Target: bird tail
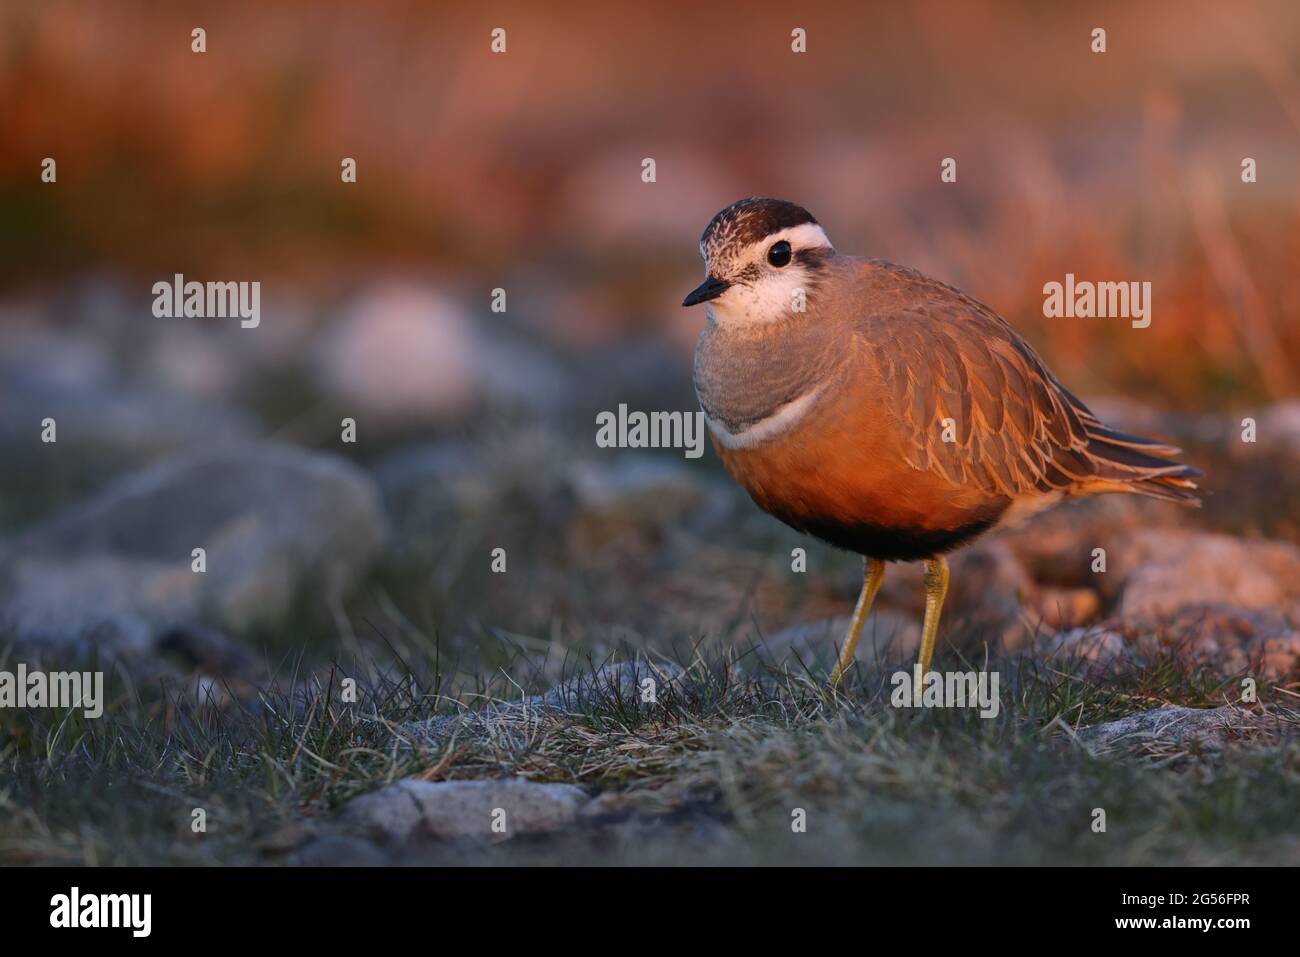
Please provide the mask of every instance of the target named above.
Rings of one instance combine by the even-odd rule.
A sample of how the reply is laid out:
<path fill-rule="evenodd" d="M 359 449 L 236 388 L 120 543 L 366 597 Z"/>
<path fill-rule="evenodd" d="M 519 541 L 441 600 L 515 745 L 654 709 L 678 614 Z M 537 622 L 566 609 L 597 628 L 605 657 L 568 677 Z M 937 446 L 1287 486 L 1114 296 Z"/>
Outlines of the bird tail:
<path fill-rule="evenodd" d="M 1201 504 L 1196 481 L 1203 473 L 1192 467 L 1171 459 L 1181 453 L 1181 449 L 1154 440 L 1128 434 L 1085 420 L 1084 424 L 1088 439 L 1086 455 L 1096 469 L 1094 480 L 1100 484 L 1094 491 L 1131 492 L 1197 507 Z"/>

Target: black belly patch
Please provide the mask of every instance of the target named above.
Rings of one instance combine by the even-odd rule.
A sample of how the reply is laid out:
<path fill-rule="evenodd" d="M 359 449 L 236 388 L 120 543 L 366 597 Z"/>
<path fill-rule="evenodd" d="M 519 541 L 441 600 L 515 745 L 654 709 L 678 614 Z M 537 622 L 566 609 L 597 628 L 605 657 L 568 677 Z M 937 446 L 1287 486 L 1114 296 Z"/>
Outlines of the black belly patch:
<path fill-rule="evenodd" d="M 834 546 L 863 556 L 885 561 L 912 561 L 934 557 L 947 552 L 973 539 L 989 529 L 997 521 L 997 515 L 973 521 L 951 529 L 932 529 L 885 527 L 864 523 L 852 524 L 803 518 L 793 520 L 777 515 L 784 522 L 797 530 L 814 536 Z"/>

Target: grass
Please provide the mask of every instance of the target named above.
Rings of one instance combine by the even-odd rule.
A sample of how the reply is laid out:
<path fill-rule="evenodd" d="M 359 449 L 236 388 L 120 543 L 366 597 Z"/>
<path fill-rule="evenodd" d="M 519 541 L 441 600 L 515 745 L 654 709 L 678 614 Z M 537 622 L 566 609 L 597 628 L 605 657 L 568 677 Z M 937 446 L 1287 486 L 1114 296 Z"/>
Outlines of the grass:
<path fill-rule="evenodd" d="M 0 713 L 0 863 L 171 864 L 276 863 L 329 824 L 332 813 L 350 798 L 407 775 L 445 781 L 521 774 L 532 780 L 576 784 L 605 797 L 608 814 L 560 834 L 500 844 L 433 843 L 399 849 L 399 860 L 450 863 L 523 863 L 566 860 L 655 863 L 1276 863 L 1292 858 L 1300 841 L 1300 750 L 1293 732 L 1217 751 L 1097 759 L 1072 742 L 1067 727 L 1103 721 L 1168 702 L 1202 708 L 1230 701 L 1237 677 L 1189 665 L 1176 656 L 1129 663 L 1113 674 L 1090 676 L 1078 661 L 1046 663 L 1021 654 L 993 660 L 1002 680 L 1002 713 L 993 721 L 959 710 L 902 711 L 889 707 L 885 671 L 855 668 L 839 695 L 826 691 L 818 673 L 798 666 L 773 668 L 699 644 L 681 663 L 687 676 L 649 708 L 610 689 L 588 695 L 570 715 L 544 717 L 523 736 L 460 736 L 452 746 L 402 748 L 394 726 L 543 690 L 550 683 L 527 656 L 478 678 L 451 667 L 432 646 L 418 659 L 339 663 L 307 673 L 300 657 L 285 657 L 257 692 L 235 701 L 215 690 L 139 681 L 118 668 L 109 675 L 110 702 L 101 720 L 48 711 Z M 1264 694 L 1265 707 L 1289 730 L 1300 715 Z M 345 705 L 339 692 L 344 675 L 359 676 L 359 699 Z M 791 832 L 794 808 L 807 811 L 808 833 Z M 600 663 L 574 656 L 563 670 L 576 674 Z M 191 832 L 193 809 L 207 811 L 207 833 Z M 1105 808 L 1107 833 L 1092 833 L 1092 813 Z M 940 666 L 964 667 L 951 650 Z"/>
<path fill-rule="evenodd" d="M 640 520 L 625 509 L 609 529 L 542 489 L 561 488 L 563 455 L 553 450 L 543 462 L 493 459 L 475 471 L 493 479 L 483 505 L 456 503 L 433 481 L 435 510 L 394 513 L 407 547 L 392 550 L 341 604 L 305 593 L 281 618 L 235 638 L 246 652 L 221 681 L 194 677 L 221 669 L 178 652 L 166 666 L 110 668 L 104 717 L 0 708 L 0 864 L 280 864 L 332 830 L 335 814 L 348 800 L 406 776 L 451 780 L 512 776 L 577 785 L 600 797 L 602 813 L 558 834 L 496 844 L 425 841 L 390 850 L 393 861 L 451 863 L 1283 863 L 1300 849 L 1300 754 L 1294 686 L 1261 686 L 1261 709 L 1277 717 L 1279 732 L 1208 751 L 1166 746 L 1095 758 L 1074 741 L 1070 730 L 1167 704 L 1210 708 L 1236 700 L 1240 676 L 1190 662 L 1173 646 L 1100 673 L 1083 662 L 994 649 L 988 667 L 1001 675 L 1001 712 L 994 720 L 959 710 L 902 711 L 889 706 L 888 674 L 902 661 L 854 668 L 840 694 L 824 688 L 830 660 L 781 659 L 754 625 L 814 621 L 847 611 L 859 576 L 857 560 L 788 533 L 735 496 L 731 511 Z M 651 647 L 686 670 L 651 709 L 608 690 L 587 696 L 569 715 L 546 715 L 519 733 L 457 736 L 453 744 L 405 746 L 399 726 L 515 700 Z M 937 668 L 969 670 L 983 665 L 982 627 L 953 609 Z M 510 545 L 509 580 L 490 574 L 482 557 L 500 542 Z M 789 573 L 792 546 L 808 546 L 808 574 Z M 1106 810 L 1107 832 L 1091 831 L 1095 808 Z M 796 808 L 807 812 L 807 833 L 791 831 Z M 357 701 L 343 701 L 344 678 L 357 680 Z M 207 832 L 192 831 L 194 809 L 206 812 Z M 11 669 L 15 656 L 0 649 L 0 669 Z M 46 669 L 75 666 L 44 659 Z"/>

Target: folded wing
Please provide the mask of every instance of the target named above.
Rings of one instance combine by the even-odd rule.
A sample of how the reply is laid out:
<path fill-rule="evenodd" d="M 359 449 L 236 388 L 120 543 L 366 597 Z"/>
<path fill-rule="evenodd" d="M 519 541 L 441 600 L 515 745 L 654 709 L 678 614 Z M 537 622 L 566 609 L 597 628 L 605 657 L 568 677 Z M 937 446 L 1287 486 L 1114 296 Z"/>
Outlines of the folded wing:
<path fill-rule="evenodd" d="M 1110 491 L 1129 491 L 1196 504 L 1196 470 L 1170 459 L 1179 449 L 1105 427 L 1087 407 L 1060 384 L 1028 343 L 991 310 L 956 290 L 908 271 L 901 278 L 911 287 L 902 307 L 864 316 L 857 324 L 855 348 L 883 384 L 892 401 L 889 409 L 907 437 L 905 456 L 912 468 L 936 471 L 957 484 L 975 483 L 988 491 L 1014 498 L 1036 492 L 1092 493 Z"/>

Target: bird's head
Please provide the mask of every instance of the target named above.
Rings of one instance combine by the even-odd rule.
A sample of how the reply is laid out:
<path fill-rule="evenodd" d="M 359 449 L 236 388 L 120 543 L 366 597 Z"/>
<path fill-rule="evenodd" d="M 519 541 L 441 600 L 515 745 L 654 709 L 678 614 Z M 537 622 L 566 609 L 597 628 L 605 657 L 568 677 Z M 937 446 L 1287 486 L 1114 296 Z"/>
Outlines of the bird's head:
<path fill-rule="evenodd" d="M 723 321 L 752 322 L 776 321 L 802 311 L 835 251 L 822 228 L 808 211 L 793 203 L 769 198 L 749 198 L 738 201 L 715 215 L 700 238 L 700 249 L 706 265 L 706 280 L 684 298 L 683 307 L 709 302 L 711 315 Z"/>

